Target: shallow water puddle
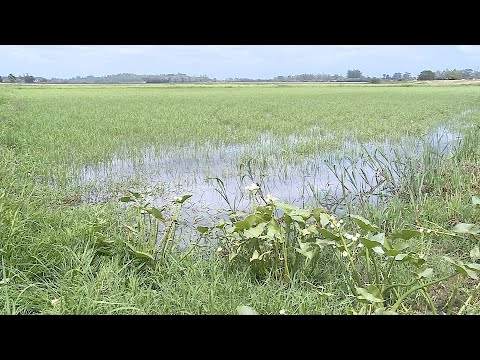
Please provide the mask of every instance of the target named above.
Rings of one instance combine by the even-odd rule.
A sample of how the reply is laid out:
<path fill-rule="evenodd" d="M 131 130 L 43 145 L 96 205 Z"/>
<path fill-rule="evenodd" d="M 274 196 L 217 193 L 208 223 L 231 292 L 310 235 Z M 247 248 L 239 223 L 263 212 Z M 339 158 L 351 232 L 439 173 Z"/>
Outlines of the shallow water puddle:
<path fill-rule="evenodd" d="M 290 159 L 284 155 L 287 147 L 290 154 L 294 154 L 295 146 L 303 140 L 293 135 L 286 140 L 277 139 L 270 135 L 262 135 L 256 142 L 240 145 L 215 146 L 208 144 L 201 148 L 188 146 L 171 149 L 157 149 L 152 146 L 129 158 L 114 157 L 110 161 L 85 167 L 76 177 L 76 183 L 86 188 L 85 201 L 92 202 L 122 196 L 129 189 L 141 192 L 148 191 L 154 194 L 149 200 L 154 204 L 160 206 L 178 196 L 189 193 L 194 195 L 185 204 L 183 218 L 190 222 L 197 217 L 209 218 L 226 212 L 249 209 L 250 201 L 245 186 L 255 182 L 259 184 L 264 195 L 270 194 L 282 201 L 301 206 L 316 206 L 320 204 L 333 211 L 341 211 L 346 200 L 354 201 L 358 200 L 379 203 L 389 190 L 387 178 L 366 154 L 371 154 L 391 168 L 389 176 L 391 183 L 402 169 L 398 161 L 399 157 L 419 155 L 428 142 L 437 152 L 449 153 L 459 134 L 442 125 L 418 139 L 407 139 L 398 143 L 345 143 L 344 150 L 336 155 L 325 153 L 309 155 L 297 155 Z M 112 192 L 112 184 L 126 184 L 121 191 Z M 222 179 L 223 188 L 215 178 Z"/>

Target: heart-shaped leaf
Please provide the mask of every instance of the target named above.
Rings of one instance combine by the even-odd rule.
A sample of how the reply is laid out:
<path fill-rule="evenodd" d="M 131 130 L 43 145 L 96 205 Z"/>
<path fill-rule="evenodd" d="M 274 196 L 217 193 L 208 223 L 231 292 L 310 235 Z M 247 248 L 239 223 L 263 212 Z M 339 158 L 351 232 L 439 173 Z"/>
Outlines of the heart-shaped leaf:
<path fill-rule="evenodd" d="M 370 285 L 366 288 L 368 289 L 357 287 L 356 286 L 356 290 L 358 294 L 357 298 L 360 302 L 367 303 L 383 303 L 383 299 L 379 290 L 376 286 L 372 285 Z"/>
<path fill-rule="evenodd" d="M 413 273 L 416 275 L 417 279 L 425 278 L 429 277 L 433 275 L 433 269 L 431 268 L 424 268 L 420 269 L 416 272 Z"/>
<path fill-rule="evenodd" d="M 257 238 L 262 234 L 267 223 L 264 222 L 259 224 L 258 225 L 245 230 L 243 233 L 244 234 L 246 238 L 250 239 L 255 238 Z"/>

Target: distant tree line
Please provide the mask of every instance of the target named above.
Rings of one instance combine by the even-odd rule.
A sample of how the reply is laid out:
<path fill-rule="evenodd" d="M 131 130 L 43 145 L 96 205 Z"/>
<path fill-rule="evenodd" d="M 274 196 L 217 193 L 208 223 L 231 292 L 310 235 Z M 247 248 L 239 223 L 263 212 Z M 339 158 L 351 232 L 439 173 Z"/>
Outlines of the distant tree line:
<path fill-rule="evenodd" d="M 377 83 L 394 82 L 418 80 L 453 80 L 464 79 L 469 80 L 476 79 L 480 79 L 480 72 L 470 69 L 456 70 L 458 69 L 440 71 L 424 70 L 416 77 L 408 72 L 398 72 L 391 74 L 383 74 L 381 78 L 375 77 L 364 76 L 360 70 L 356 69 L 352 69 L 347 71 L 346 75 L 320 73 L 316 74 L 280 75 L 270 79 L 230 78 L 223 80 L 218 80 L 215 78 L 210 78 L 206 75 L 192 76 L 180 73 L 174 74 L 140 75 L 129 73 L 114 74 L 96 77 L 91 75 L 84 77 L 78 76 L 67 79 L 57 78 L 53 78 L 49 80 L 43 77 L 37 77 L 27 74 L 16 76 L 12 74 L 0 78 L 0 82 L 19 83 L 45 83 L 68 84 L 93 84 L 146 83 L 204 83 L 227 82 L 364 82 Z"/>

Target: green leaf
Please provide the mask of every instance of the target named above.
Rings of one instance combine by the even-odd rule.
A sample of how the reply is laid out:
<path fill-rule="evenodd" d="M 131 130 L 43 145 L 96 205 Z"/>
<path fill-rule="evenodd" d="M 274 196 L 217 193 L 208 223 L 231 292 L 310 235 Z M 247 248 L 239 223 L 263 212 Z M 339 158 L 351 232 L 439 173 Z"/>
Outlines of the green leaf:
<path fill-rule="evenodd" d="M 462 234 L 467 233 L 475 235 L 480 233 L 480 228 L 479 226 L 475 224 L 470 224 L 460 223 L 456 225 L 455 225 L 452 230 L 453 231 L 457 233 L 461 233 Z"/>
<path fill-rule="evenodd" d="M 379 233 L 375 235 L 367 238 L 369 238 L 371 240 L 378 242 L 383 246 L 385 241 L 385 233 Z"/>
<path fill-rule="evenodd" d="M 229 261 L 231 261 L 239 254 L 233 251 L 231 253 L 230 251 L 229 257 Z"/>
<path fill-rule="evenodd" d="M 385 254 L 387 255 L 385 256 L 391 256 L 389 257 L 396 256 L 402 251 L 394 249 L 389 249 L 391 250 L 387 250 Z"/>
<path fill-rule="evenodd" d="M 242 305 L 244 306 L 237 306 L 236 310 L 237 310 L 238 315 L 259 315 L 257 311 L 251 307 L 247 306 Z"/>
<path fill-rule="evenodd" d="M 393 244 L 393 248 L 396 250 L 402 251 L 403 250 L 409 247 L 410 245 L 407 243 L 403 242 L 400 242 Z"/>
<path fill-rule="evenodd" d="M 311 210 L 307 210 L 299 208 L 298 209 L 294 209 L 290 215 L 293 217 L 294 216 L 299 216 L 306 220 L 307 219 L 311 216 L 312 212 Z"/>
<path fill-rule="evenodd" d="M 261 218 L 266 222 L 270 221 L 272 218 L 273 212 L 273 208 L 270 206 L 257 206 L 255 213 L 257 215 Z"/>
<path fill-rule="evenodd" d="M 474 196 L 476 195 L 472 196 L 472 204 L 475 205 L 480 205 L 480 197 L 478 196 Z"/>
<path fill-rule="evenodd" d="M 320 207 L 317 207 L 311 211 L 311 214 L 313 217 L 317 222 L 321 222 L 321 220 L 322 214 L 326 215 L 324 209 Z M 322 226 L 324 226 L 323 223 Z"/>
<path fill-rule="evenodd" d="M 136 192 L 135 192 L 128 190 L 128 192 L 129 192 L 136 198 L 141 198 L 142 196 L 140 193 Z"/>
<path fill-rule="evenodd" d="M 318 246 L 325 245 L 335 245 L 336 243 L 336 242 L 332 240 L 320 239 L 316 239 L 315 242 L 315 244 L 320 245 Z"/>
<path fill-rule="evenodd" d="M 433 275 L 433 269 L 431 268 L 422 268 L 424 269 L 420 269 L 418 272 L 414 272 L 415 276 L 416 274 L 417 279 L 425 278 L 429 277 Z"/>
<path fill-rule="evenodd" d="M 366 231 L 375 232 L 379 230 L 379 229 L 376 225 L 372 224 L 366 219 L 358 215 L 350 215 L 350 218 L 354 220 L 357 225 L 361 228 Z"/>
<path fill-rule="evenodd" d="M 382 247 L 373 247 L 372 250 L 376 253 L 381 255 L 385 254 L 385 252 Z"/>
<path fill-rule="evenodd" d="M 402 253 L 404 254 L 399 254 L 395 256 L 395 261 L 401 261 L 408 260 L 409 258 L 409 254 Z"/>
<path fill-rule="evenodd" d="M 254 260 L 259 260 L 259 257 L 260 255 L 257 250 L 254 250 L 254 251 L 251 258 L 250 257 L 250 262 L 252 262 Z"/>
<path fill-rule="evenodd" d="M 214 228 L 222 229 L 228 224 L 225 219 L 222 218 L 218 224 L 214 226 L 216 227 Z"/>
<path fill-rule="evenodd" d="M 455 261 L 450 258 L 444 255 L 444 259 L 451 263 L 452 265 L 458 273 L 462 275 L 466 275 L 471 278 L 478 281 L 478 277 L 475 271 L 470 268 L 465 266 L 462 261 Z"/>
<path fill-rule="evenodd" d="M 370 285 L 366 288 L 368 289 L 357 287 L 356 286 L 356 290 L 359 295 L 355 297 L 361 302 L 366 303 L 383 303 L 383 299 L 379 290 L 376 286 L 372 285 Z"/>
<path fill-rule="evenodd" d="M 419 257 L 417 254 L 410 252 L 408 257 L 406 259 L 413 265 L 417 267 L 421 266 L 425 263 L 425 259 L 423 257 Z"/>
<path fill-rule="evenodd" d="M 152 207 L 149 211 L 155 218 L 159 220 L 163 220 L 164 218 L 160 210 L 154 207 Z"/>
<path fill-rule="evenodd" d="M 210 228 L 205 226 L 198 226 L 197 229 L 201 234 L 203 234 L 210 230 Z"/>
<path fill-rule="evenodd" d="M 398 314 L 394 311 L 386 310 L 383 308 L 379 308 L 375 310 L 374 314 L 377 315 L 396 315 Z"/>
<path fill-rule="evenodd" d="M 280 226 L 277 221 L 273 218 L 272 218 L 268 224 L 267 231 L 267 236 L 272 239 L 281 236 L 280 231 Z"/>
<path fill-rule="evenodd" d="M 135 201 L 134 199 L 129 196 L 123 196 L 125 197 L 121 197 L 120 200 L 122 202 L 131 202 Z"/>
<path fill-rule="evenodd" d="M 395 256 L 401 253 L 402 250 L 404 250 L 410 246 L 409 244 L 404 242 L 400 242 L 393 244 L 393 246 L 392 247 L 386 238 L 385 241 L 385 246 L 388 242 L 390 248 L 387 250 L 386 255 L 389 256 Z"/>
<path fill-rule="evenodd" d="M 305 221 L 303 217 L 299 215 L 293 215 L 293 214 L 289 217 L 291 217 L 291 219 L 298 223 L 305 224 Z"/>
<path fill-rule="evenodd" d="M 474 270 L 479 271 L 480 271 L 480 264 L 474 263 L 470 263 L 466 264 L 467 267 Z"/>
<path fill-rule="evenodd" d="M 367 248 L 370 249 L 376 247 L 381 247 L 382 245 L 383 244 L 377 241 L 373 241 L 369 239 L 363 238 L 362 237 L 358 240 Z"/>
<path fill-rule="evenodd" d="M 258 225 L 245 230 L 244 233 L 245 237 L 249 239 L 256 238 L 257 238 L 262 234 L 267 223 L 264 222 L 259 224 Z"/>
<path fill-rule="evenodd" d="M 423 234 L 416 230 L 401 230 L 401 231 L 393 233 L 389 236 L 392 240 L 400 238 L 404 240 L 408 240 L 414 237 L 421 237 L 421 235 Z"/>
<path fill-rule="evenodd" d="M 235 223 L 234 227 L 234 231 L 238 232 L 239 231 L 243 231 L 250 228 L 251 227 L 258 224 L 258 223 L 263 222 L 262 218 L 255 214 L 250 214 L 244 219 L 239 221 Z"/>
<path fill-rule="evenodd" d="M 182 198 L 177 202 L 181 204 L 183 203 L 188 199 L 194 195 L 191 194 L 187 194 L 183 196 L 182 197 Z"/>
<path fill-rule="evenodd" d="M 277 203 L 276 206 L 278 208 L 284 212 L 285 214 L 290 215 L 294 210 L 298 210 L 299 208 L 286 203 Z"/>
<path fill-rule="evenodd" d="M 301 254 L 308 258 L 310 260 L 313 258 L 314 252 L 315 249 L 313 248 L 312 243 L 305 243 L 301 241 L 299 241 L 299 244 L 300 248 L 295 248 L 296 251 Z"/>
<path fill-rule="evenodd" d="M 150 261 L 154 261 L 154 260 L 153 256 L 147 253 L 136 250 L 133 246 L 127 243 L 127 245 L 135 257 L 146 260 Z"/>
<path fill-rule="evenodd" d="M 312 224 L 308 226 L 307 229 L 311 234 L 317 234 L 319 233 L 317 228 L 318 227 L 313 224 Z"/>
<path fill-rule="evenodd" d="M 470 252 L 470 257 L 474 258 L 475 259 L 480 259 L 480 250 L 478 246 L 475 246 Z"/>
<path fill-rule="evenodd" d="M 232 219 L 246 215 L 246 213 L 239 211 L 238 211 L 234 213 L 229 215 L 229 218 Z"/>
<path fill-rule="evenodd" d="M 318 231 L 324 238 L 331 239 L 337 241 L 341 240 L 340 239 L 340 237 L 334 234 L 326 229 L 322 228 L 321 227 Z"/>
<path fill-rule="evenodd" d="M 321 215 L 320 213 L 320 223 L 322 227 L 326 227 L 330 222 L 330 218 L 329 217 L 326 213 L 322 213 Z"/>

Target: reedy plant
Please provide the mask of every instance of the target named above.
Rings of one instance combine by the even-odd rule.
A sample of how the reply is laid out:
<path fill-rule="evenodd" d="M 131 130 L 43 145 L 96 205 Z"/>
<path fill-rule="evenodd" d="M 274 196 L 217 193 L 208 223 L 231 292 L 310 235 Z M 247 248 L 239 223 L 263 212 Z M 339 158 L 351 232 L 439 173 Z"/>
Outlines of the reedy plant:
<path fill-rule="evenodd" d="M 145 195 L 129 190 L 129 194 L 120 198 L 120 202 L 131 203 L 136 212 L 136 224 L 123 224 L 127 234 L 125 239 L 120 241 L 120 249 L 131 255 L 141 267 L 147 264 L 155 264 L 162 265 L 165 261 L 167 254 L 172 253 L 178 244 L 175 243 L 175 232 L 179 219 L 183 203 L 193 195 L 177 196 L 169 203 L 158 208 L 152 205 L 146 200 Z M 104 225 L 100 222 L 90 227 L 89 230 L 94 237 L 97 253 L 108 255 L 113 255 L 118 244 L 115 240 L 110 239 L 103 234 Z"/>

